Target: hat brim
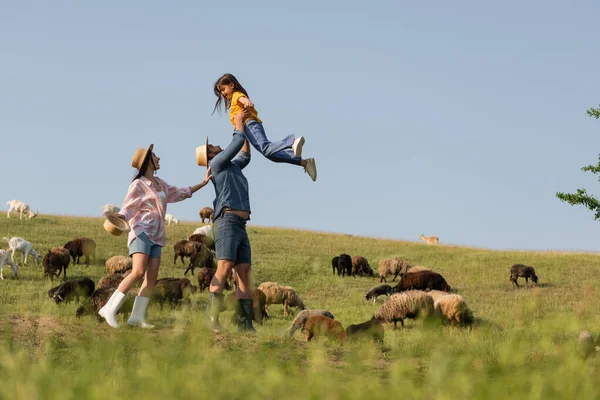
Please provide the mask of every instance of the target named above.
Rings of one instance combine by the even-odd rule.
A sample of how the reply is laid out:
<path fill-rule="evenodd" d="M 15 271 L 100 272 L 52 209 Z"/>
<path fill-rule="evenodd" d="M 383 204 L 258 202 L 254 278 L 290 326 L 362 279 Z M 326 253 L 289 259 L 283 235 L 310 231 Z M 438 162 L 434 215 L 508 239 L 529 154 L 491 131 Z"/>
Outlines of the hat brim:
<path fill-rule="evenodd" d="M 208 167 L 208 135 L 206 138 L 205 144 L 197 147 L 196 150 L 196 161 L 198 166 L 201 166 Z"/>

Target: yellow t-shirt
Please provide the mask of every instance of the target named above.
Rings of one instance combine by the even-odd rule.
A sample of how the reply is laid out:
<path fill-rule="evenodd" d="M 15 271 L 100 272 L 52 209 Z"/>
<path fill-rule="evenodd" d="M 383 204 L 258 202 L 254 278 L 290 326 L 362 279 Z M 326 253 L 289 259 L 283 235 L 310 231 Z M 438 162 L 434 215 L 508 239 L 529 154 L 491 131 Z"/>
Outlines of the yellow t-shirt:
<path fill-rule="evenodd" d="M 248 97 L 241 92 L 234 92 L 232 96 L 230 110 L 230 119 L 231 123 L 235 126 L 234 117 L 238 112 L 243 111 L 244 106 L 238 102 L 240 97 Z M 244 123 L 246 123 L 248 119 L 253 119 L 259 123 L 263 123 L 258 117 L 258 113 L 256 109 L 252 107 L 251 112 L 251 116 L 245 119 Z"/>

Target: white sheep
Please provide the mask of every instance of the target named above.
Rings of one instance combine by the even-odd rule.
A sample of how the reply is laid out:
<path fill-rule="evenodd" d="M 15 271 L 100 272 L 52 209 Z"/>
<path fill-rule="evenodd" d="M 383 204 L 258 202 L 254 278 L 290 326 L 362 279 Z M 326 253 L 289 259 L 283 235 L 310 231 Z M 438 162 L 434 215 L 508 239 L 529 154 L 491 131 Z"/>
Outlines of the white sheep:
<path fill-rule="evenodd" d="M 452 325 L 471 325 L 474 319 L 471 311 L 462 296 L 455 294 L 446 294 L 448 295 L 443 295 L 437 298 L 434 303 L 434 312 L 445 319 Z"/>
<path fill-rule="evenodd" d="M 18 200 L 11 200 L 5 204 L 10 207 L 7 212 L 7 218 L 11 218 L 10 217 L 11 212 L 18 212 L 20 215 L 21 220 L 24 213 L 30 219 L 36 217 L 40 212 L 32 212 L 29 205 Z"/>
<path fill-rule="evenodd" d="M 202 234 L 207 236 L 212 235 L 212 225 L 206 225 L 196 229 L 193 233 L 194 234 Z"/>
<path fill-rule="evenodd" d="M 111 204 L 105 204 L 100 207 L 103 212 L 102 214 L 103 216 L 107 213 L 117 213 L 121 210 L 120 209 L 118 206 Z"/>
<path fill-rule="evenodd" d="M 5 237 L 2 238 L 9 244 L 8 252 L 12 252 L 11 257 L 12 261 L 14 262 L 15 253 L 18 252 L 22 254 L 22 259 L 25 265 L 27 265 L 27 260 L 30 253 L 32 255 L 36 264 L 39 264 L 41 257 L 33 248 L 31 243 L 24 239 L 17 237 L 13 237 L 9 239 Z"/>
<path fill-rule="evenodd" d="M 165 222 L 170 226 L 172 222 L 174 225 L 178 225 L 179 223 L 179 221 L 174 215 L 170 214 L 166 213 L 168 214 L 165 214 Z"/>
<path fill-rule="evenodd" d="M 3 275 L 3 269 L 5 264 L 8 264 L 11 268 L 15 277 L 17 277 L 19 264 L 15 264 L 12 260 L 8 251 L 0 249 L 0 280 L 4 280 Z"/>
<path fill-rule="evenodd" d="M 398 320 L 404 328 L 404 319 L 409 318 L 416 318 L 422 315 L 428 315 L 432 313 L 434 308 L 434 303 L 432 298 L 426 292 L 417 290 L 411 290 L 389 296 L 381 307 L 375 312 L 374 317 L 381 322 L 394 323 L 394 329 Z"/>

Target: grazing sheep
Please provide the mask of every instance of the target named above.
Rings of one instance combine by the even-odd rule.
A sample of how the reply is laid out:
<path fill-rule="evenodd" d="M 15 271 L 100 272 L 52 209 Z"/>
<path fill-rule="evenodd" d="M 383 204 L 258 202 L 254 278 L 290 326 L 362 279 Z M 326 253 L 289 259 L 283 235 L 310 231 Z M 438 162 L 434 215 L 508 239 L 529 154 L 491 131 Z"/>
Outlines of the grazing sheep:
<path fill-rule="evenodd" d="M 117 213 L 121 210 L 120 209 L 118 206 L 110 204 L 105 204 L 100 207 L 103 212 L 102 213 L 103 217 L 104 216 L 108 213 Z"/>
<path fill-rule="evenodd" d="M 105 264 L 107 273 L 110 274 L 123 273 L 127 271 L 132 269 L 132 260 L 130 257 L 122 256 L 114 256 L 105 261 Z"/>
<path fill-rule="evenodd" d="M 204 207 L 199 211 L 200 219 L 201 217 L 201 222 L 204 223 L 204 220 L 207 219 L 211 222 L 213 221 L 213 217 L 214 211 L 212 208 L 208 207 Z"/>
<path fill-rule="evenodd" d="M 114 288 L 118 288 L 118 287 L 124 278 L 123 274 L 117 273 L 113 273 L 115 274 L 110 274 L 103 277 L 99 280 L 96 289 L 106 288 L 110 287 Z"/>
<path fill-rule="evenodd" d="M 336 271 L 339 276 L 341 273 L 342 272 L 338 270 L 339 258 L 339 256 L 336 256 L 332 258 L 332 260 L 333 274 L 336 275 Z"/>
<path fill-rule="evenodd" d="M 440 297 L 449 295 L 451 293 L 449 293 L 445 291 L 435 290 L 434 290 L 427 291 L 427 293 L 433 300 L 435 305 L 435 301 Z"/>
<path fill-rule="evenodd" d="M 366 258 L 361 256 L 353 256 L 352 259 L 352 274 L 353 276 L 357 275 L 362 276 L 374 276 L 374 271 L 370 266 Z"/>
<path fill-rule="evenodd" d="M 200 234 L 208 236 L 209 235 L 213 236 L 212 225 L 206 225 L 196 229 L 193 233 L 194 234 Z"/>
<path fill-rule="evenodd" d="M 96 289 L 89 298 L 79 305 L 76 311 L 76 317 L 79 318 L 85 315 L 94 315 L 98 321 L 102 321 L 103 319 L 97 312 L 103 307 L 104 307 L 116 289 L 116 287 L 106 287 L 104 288 Z M 133 307 L 134 300 L 137 293 L 137 288 L 126 293 L 126 300 L 118 311 L 118 313 L 130 313 Z"/>
<path fill-rule="evenodd" d="M 90 238 L 78 238 L 73 240 L 66 243 L 63 247 L 68 250 L 70 254 L 73 259 L 73 264 L 79 264 L 80 257 L 85 257 L 85 266 L 89 265 L 89 260 L 93 258 L 95 262 L 96 256 L 95 252 L 96 250 L 96 245 L 95 241 Z"/>
<path fill-rule="evenodd" d="M 466 302 L 462 296 L 455 294 L 446 294 L 448 295 L 438 297 L 434 302 L 434 312 L 438 315 L 442 317 L 452 325 L 471 325 L 474 320 L 472 312 L 467 305 Z"/>
<path fill-rule="evenodd" d="M 68 250 L 64 248 L 55 248 L 49 251 L 44 257 L 42 261 L 44 272 L 44 278 L 49 277 L 52 281 L 55 277 L 59 277 L 61 272 L 63 272 L 63 280 L 66 280 L 66 271 L 69 265 L 70 261 L 70 255 Z"/>
<path fill-rule="evenodd" d="M 304 327 L 309 318 L 316 315 L 320 315 L 325 316 L 332 319 L 335 319 L 332 313 L 327 310 L 323 309 L 315 309 L 311 310 L 303 310 L 299 312 L 290 326 L 288 330 L 289 336 L 293 336 L 295 332 L 299 329 L 304 330 Z"/>
<path fill-rule="evenodd" d="M 404 328 L 404 319 L 414 319 L 422 315 L 428 315 L 433 312 L 434 304 L 433 299 L 424 291 L 413 290 L 395 294 L 388 297 L 380 308 L 375 312 L 374 317 L 381 322 L 394 323 L 394 329 L 396 329 L 398 320 Z"/>
<path fill-rule="evenodd" d="M 211 268 L 202 267 L 197 274 L 197 278 L 199 286 L 199 290 L 202 291 L 210 286 L 210 283 L 216 271 L 215 269 Z"/>
<path fill-rule="evenodd" d="M 212 236 L 208 236 L 203 234 L 192 234 L 188 239 L 188 241 L 192 241 L 199 242 L 205 245 L 211 250 L 215 251 L 215 244 L 214 239 Z"/>
<path fill-rule="evenodd" d="M 19 212 L 19 219 L 22 219 L 23 214 L 26 214 L 29 220 L 39 215 L 39 212 L 32 212 L 29 205 L 18 200 L 11 200 L 5 204 L 10 207 L 7 212 L 7 218 L 11 218 L 10 217 L 11 212 Z"/>
<path fill-rule="evenodd" d="M 421 234 L 419 238 L 419 239 L 424 241 L 428 244 L 439 244 L 439 238 L 436 236 L 428 236 L 428 237 Z"/>
<path fill-rule="evenodd" d="M 380 262 L 378 266 L 378 270 L 380 277 L 380 282 L 387 282 L 386 277 L 390 275 L 394 275 L 392 281 L 395 281 L 396 277 L 402 273 L 410 269 L 410 265 L 404 260 L 400 258 L 391 258 L 389 259 L 385 259 Z"/>
<path fill-rule="evenodd" d="M 190 255 L 190 264 L 184 273 L 185 276 L 190 269 L 193 276 L 194 273 L 194 269 L 202 267 L 213 268 L 214 266 L 214 261 L 215 257 L 208 247 L 203 244 L 198 242 L 189 241 L 186 245 L 186 251 L 191 250 Z"/>
<path fill-rule="evenodd" d="M 421 266 L 414 266 L 407 265 L 407 268 L 401 271 L 400 275 L 401 277 L 408 273 L 414 273 L 424 271 L 432 271 L 432 269 L 427 267 Z"/>
<path fill-rule="evenodd" d="M 179 220 L 172 214 L 167 213 L 166 215 L 165 213 L 165 221 L 169 227 L 173 222 L 174 225 L 178 225 L 179 224 Z"/>
<path fill-rule="evenodd" d="M 517 281 L 518 277 L 524 277 L 526 280 L 526 286 L 530 277 L 534 284 L 538 284 L 538 278 L 533 267 L 521 264 L 513 264 L 510 269 L 510 281 L 519 288 Z"/>
<path fill-rule="evenodd" d="M 586 358 L 592 355 L 595 355 L 596 352 L 600 351 L 600 347 L 598 345 L 597 341 L 595 341 L 591 333 L 585 330 L 580 332 L 578 340 L 579 351 L 580 351 L 582 356 Z"/>
<path fill-rule="evenodd" d="M 158 302 L 162 311 L 165 301 L 168 301 L 171 307 L 172 308 L 183 300 L 189 297 L 190 294 L 196 293 L 197 288 L 191 284 L 190 280 L 186 278 L 163 278 L 156 281 L 155 287 L 152 293 L 152 298 Z"/>
<path fill-rule="evenodd" d="M 381 322 L 373 316 L 370 320 L 364 322 L 359 324 L 354 324 L 347 327 L 346 332 L 346 337 L 349 339 L 357 339 L 363 337 L 371 338 L 373 340 L 382 344 L 384 340 L 384 328 Z"/>
<path fill-rule="evenodd" d="M 435 290 L 450 291 L 450 287 L 442 275 L 432 271 L 420 271 L 418 272 L 406 274 L 394 288 L 394 292 L 401 292 L 409 290 L 427 290 L 425 289 Z"/>
<path fill-rule="evenodd" d="M 12 260 L 8 251 L 0 249 L 0 280 L 4 280 L 3 273 L 4 265 L 6 264 L 10 266 L 12 270 L 15 277 L 19 276 L 18 275 L 18 270 L 19 264 L 15 264 Z"/>
<path fill-rule="evenodd" d="M 24 265 L 27 265 L 27 260 L 30 253 L 32 255 L 36 264 L 39 264 L 41 257 L 33 248 L 32 244 L 26 240 L 18 237 L 13 237 L 9 239 L 7 237 L 3 237 L 3 240 L 7 242 L 9 246 L 8 251 L 12 252 L 11 257 L 13 262 L 16 251 L 22 254 L 22 258 Z"/>
<path fill-rule="evenodd" d="M 307 342 L 311 341 L 313 337 L 323 336 L 327 337 L 331 340 L 337 340 L 340 345 L 343 344 L 345 333 L 343 327 L 339 321 L 330 318 L 323 315 L 312 315 L 306 322 L 303 329 L 305 336 Z"/>
<path fill-rule="evenodd" d="M 393 289 L 390 285 L 386 284 L 381 284 L 370 289 L 365 295 L 365 299 L 368 300 L 372 300 L 374 305 L 375 304 L 378 297 L 378 296 L 383 295 L 389 296 L 389 295 L 393 294 Z"/>
<path fill-rule="evenodd" d="M 255 289 L 253 292 L 253 321 L 257 322 L 258 324 L 262 325 L 264 320 L 268 319 L 269 317 L 265 309 L 266 303 L 266 296 L 260 289 Z M 236 293 L 232 292 L 225 297 L 224 304 L 227 310 L 235 310 L 238 305 L 238 302 L 236 298 Z M 235 313 L 232 318 L 233 324 L 237 324 L 237 319 Z"/>
<path fill-rule="evenodd" d="M 337 256 L 332 259 L 333 272 L 335 273 L 337 268 L 338 277 L 340 275 L 345 276 L 346 274 L 351 277 L 352 273 L 352 259 L 349 255 L 345 254 L 341 254 L 340 256 Z"/>
<path fill-rule="evenodd" d="M 177 258 L 180 257 L 183 265 L 185 262 L 184 257 L 188 257 L 191 255 L 186 252 L 186 247 L 185 247 L 188 242 L 188 240 L 180 240 L 174 244 L 174 264 L 176 265 Z"/>
<path fill-rule="evenodd" d="M 58 304 L 62 302 L 71 302 L 75 298 L 78 302 L 80 297 L 88 298 L 94 292 L 95 288 L 94 282 L 89 278 L 85 277 L 80 279 L 67 281 L 49 291 L 54 291 L 53 296 L 54 301 Z"/>
<path fill-rule="evenodd" d="M 281 286 L 274 282 L 264 282 L 257 287 L 264 292 L 266 296 L 266 304 L 284 304 L 284 316 L 288 316 L 288 307 L 296 307 L 301 310 L 305 310 L 305 305 L 292 287 L 288 286 Z M 265 306 L 265 311 L 268 309 Z"/>

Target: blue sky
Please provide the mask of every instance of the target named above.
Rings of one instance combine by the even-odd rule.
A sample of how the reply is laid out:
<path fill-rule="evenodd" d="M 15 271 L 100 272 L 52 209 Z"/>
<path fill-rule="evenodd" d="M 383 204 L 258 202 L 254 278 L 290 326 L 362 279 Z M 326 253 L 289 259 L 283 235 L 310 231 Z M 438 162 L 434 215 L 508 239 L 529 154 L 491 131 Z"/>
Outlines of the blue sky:
<path fill-rule="evenodd" d="M 251 186 L 252 224 L 415 240 L 422 234 L 439 236 L 442 243 L 494 248 L 600 250 L 599 225 L 587 209 L 565 205 L 555 198 L 555 191 L 572 191 L 581 186 L 599 194 L 597 179 L 579 169 L 597 160 L 600 149 L 600 122 L 586 116 L 585 110 L 600 104 L 600 84 L 597 78 L 600 56 L 597 50 L 599 4 L 588 0 L 571 4 L 561 1 L 347 2 L 306 0 L 302 2 L 95 1 L 4 2 L 0 16 L 0 132 L 2 176 L 0 204 L 17 197 L 43 213 L 97 216 L 104 203 L 121 204 L 133 173 L 130 162 L 135 149 L 153 143 L 163 165 L 159 175 L 172 184 L 183 186 L 200 182 L 205 171 L 195 166 L 194 151 L 207 134 L 213 144 L 227 145 L 232 129 L 226 115 L 211 115 L 215 100 L 211 85 L 224 72 L 236 74 L 257 107 L 269 137 L 275 141 L 289 134 L 306 136 L 305 155 L 316 157 L 319 176 L 315 184 L 297 167 L 269 162 L 256 152 L 246 174 Z M 169 211 L 183 220 L 198 220 L 197 210 L 212 203 L 214 192 L 211 184 L 185 202 L 169 205 Z"/>

